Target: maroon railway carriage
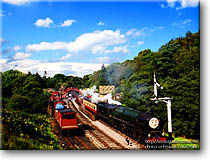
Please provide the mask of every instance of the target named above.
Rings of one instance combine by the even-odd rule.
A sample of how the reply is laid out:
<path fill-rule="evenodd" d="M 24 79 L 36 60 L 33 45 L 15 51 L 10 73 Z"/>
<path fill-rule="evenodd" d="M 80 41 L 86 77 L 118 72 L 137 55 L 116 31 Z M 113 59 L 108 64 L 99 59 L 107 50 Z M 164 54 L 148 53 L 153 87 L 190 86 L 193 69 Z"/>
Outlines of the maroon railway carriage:
<path fill-rule="evenodd" d="M 77 120 L 77 116 L 76 112 L 71 110 L 72 109 L 62 109 L 58 111 L 57 117 L 57 121 L 62 130 L 67 129 L 77 129 L 78 127 Z"/>
<path fill-rule="evenodd" d="M 79 92 L 73 92 L 73 94 L 72 94 L 75 99 L 78 105 L 79 103 L 80 107 L 80 110 L 87 115 L 90 119 L 95 120 L 97 119 L 97 104 L 91 102 L 91 98 L 90 100 L 91 97 L 81 95 Z"/>
<path fill-rule="evenodd" d="M 97 113 L 98 115 L 97 110 L 97 104 L 91 102 L 90 98 L 86 97 L 84 97 L 82 103 L 85 109 L 85 111 L 84 111 L 87 116 L 93 120 L 96 120 L 97 118 Z"/>
<path fill-rule="evenodd" d="M 57 101 L 55 102 L 54 103 L 54 112 L 55 118 L 59 125 L 62 130 L 71 129 L 76 129 L 78 128 L 77 119 L 77 113 L 74 111 L 70 109 L 65 108 L 64 104 L 66 104 L 62 101 Z"/>

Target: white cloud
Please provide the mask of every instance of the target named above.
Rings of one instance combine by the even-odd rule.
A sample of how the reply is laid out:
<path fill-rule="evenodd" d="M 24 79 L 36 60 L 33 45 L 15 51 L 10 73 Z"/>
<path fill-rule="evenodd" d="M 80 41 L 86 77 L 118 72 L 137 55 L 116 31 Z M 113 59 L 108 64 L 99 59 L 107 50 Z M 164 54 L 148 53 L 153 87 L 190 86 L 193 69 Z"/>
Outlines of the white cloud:
<path fill-rule="evenodd" d="M 137 44 L 137 46 L 143 45 L 144 43 L 144 41 L 138 41 Z"/>
<path fill-rule="evenodd" d="M 50 24 L 53 23 L 53 19 L 52 21 L 48 16 L 46 19 L 38 19 L 35 23 L 34 22 L 35 26 L 40 27 L 49 27 Z"/>
<path fill-rule="evenodd" d="M 138 37 L 142 37 L 150 35 L 150 33 L 155 31 L 164 29 L 164 27 L 162 26 L 155 26 L 155 27 L 151 29 L 147 27 L 145 27 L 141 29 L 139 29 L 133 28 L 127 31 L 126 34 L 127 36 L 131 36 L 135 38 Z"/>
<path fill-rule="evenodd" d="M 135 31 L 136 33 L 137 29 L 133 29 L 135 28 L 128 30 L 126 33 L 127 36 L 132 35 Z"/>
<path fill-rule="evenodd" d="M 21 47 L 17 45 L 16 47 L 15 45 L 14 49 L 13 47 L 14 51 L 17 51 L 21 49 Z"/>
<path fill-rule="evenodd" d="M 101 64 L 91 63 L 73 63 L 70 62 L 65 65 L 68 67 L 68 65 L 71 66 L 71 71 L 76 75 L 81 77 L 85 75 L 93 73 L 95 71 L 100 70 L 102 65 Z"/>
<path fill-rule="evenodd" d="M 35 26 L 40 27 L 49 27 L 51 23 L 52 24 L 53 24 L 53 20 L 48 17 L 45 19 L 38 19 L 35 23 L 34 22 Z M 64 22 L 59 25 L 55 26 L 56 27 L 68 27 L 72 25 L 72 24 L 76 22 L 77 21 L 72 19 L 68 19 L 64 21 Z"/>
<path fill-rule="evenodd" d="M 44 71 L 47 71 L 48 76 L 54 76 L 54 75 L 59 73 L 63 74 L 68 73 L 72 73 L 72 75 L 80 76 L 81 77 L 87 74 L 90 74 L 94 72 L 95 71 L 100 70 L 102 65 L 101 64 L 93 63 L 85 63 L 65 62 L 48 62 L 36 60 L 26 59 L 17 60 L 17 61 L 8 62 L 8 59 L 1 59 L 0 62 L 0 66 L 1 66 L 0 70 L 1 72 L 12 69 L 16 69 L 22 72 L 27 73 L 30 71 L 32 73 L 38 73 L 41 75 L 43 75 Z"/>
<path fill-rule="evenodd" d="M 194 7 L 198 6 L 199 2 L 199 0 L 179 0 L 181 4 L 181 8 Z"/>
<path fill-rule="evenodd" d="M 0 61 L 0 72 L 2 72 L 10 69 L 10 67 L 7 63 L 9 59 L 5 59 L 1 58 Z"/>
<path fill-rule="evenodd" d="M 114 31 L 110 30 L 105 30 L 103 31 L 95 31 L 91 33 L 87 33 L 80 36 L 73 42 L 70 42 L 69 46 L 68 44 L 68 49 L 71 53 L 72 50 L 73 52 L 78 51 L 90 50 L 92 51 L 94 50 L 100 46 L 102 48 L 106 48 L 106 47 L 118 44 L 124 43 L 125 41 L 125 37 L 122 33 L 121 35 L 119 30 Z"/>
<path fill-rule="evenodd" d="M 103 57 L 97 57 L 96 59 L 92 60 L 91 61 L 98 64 L 109 64 L 115 62 L 119 62 L 120 60 L 120 58 L 110 58 L 109 56 L 105 56 Z"/>
<path fill-rule="evenodd" d="M 42 42 L 38 44 L 30 44 L 26 46 L 26 50 L 29 51 L 35 51 L 54 50 L 65 50 L 71 53 L 74 52 L 86 51 L 90 51 L 95 54 L 97 53 L 104 52 L 107 47 L 119 44 L 125 43 L 125 37 L 122 33 L 121 35 L 119 30 L 114 31 L 110 30 L 105 30 L 103 31 L 95 31 L 90 33 L 86 33 L 79 36 L 75 41 L 71 42 Z"/>
<path fill-rule="evenodd" d="M 181 28 L 185 28 L 185 26 L 189 25 L 187 26 L 191 25 L 192 20 L 190 19 L 185 19 L 185 20 L 178 22 L 176 22 L 172 23 L 172 26 L 180 27 Z"/>
<path fill-rule="evenodd" d="M 176 5 L 177 3 L 179 6 L 175 8 L 177 9 L 181 9 L 191 7 L 195 7 L 199 5 L 199 0 L 167 0 L 167 2 L 168 6 L 166 6 L 162 4 L 161 5 L 162 8 L 171 7 L 169 8 L 174 8 Z"/>
<path fill-rule="evenodd" d="M 68 43 L 64 42 L 42 42 L 39 44 L 30 44 L 26 46 L 26 50 L 29 51 L 39 51 L 54 50 L 66 50 L 67 48 Z"/>
<path fill-rule="evenodd" d="M 183 21 L 182 24 L 185 25 L 190 25 L 192 21 L 191 19 L 187 19 Z"/>
<path fill-rule="evenodd" d="M 110 61 L 110 57 L 106 56 L 104 57 L 97 57 L 95 60 L 96 62 L 100 64 L 109 63 Z"/>
<path fill-rule="evenodd" d="M 167 0 L 168 6 L 172 8 L 176 5 L 174 4 L 179 0 Z"/>
<path fill-rule="evenodd" d="M 15 60 L 25 59 L 31 56 L 32 55 L 28 53 L 18 52 L 17 52 L 14 57 Z"/>
<path fill-rule="evenodd" d="M 104 53 L 106 51 L 106 47 L 101 45 L 95 45 L 92 50 L 92 53 L 95 54 L 100 53 Z"/>
<path fill-rule="evenodd" d="M 0 62 L 0 64 L 4 64 L 10 59 L 2 59 L 1 57 Z"/>
<path fill-rule="evenodd" d="M 3 2 L 14 5 L 18 5 L 18 6 L 26 4 L 31 2 L 40 1 L 38 0 L 2 0 L 2 2 Z"/>
<path fill-rule="evenodd" d="M 62 56 L 60 60 L 63 61 L 67 59 L 72 56 L 72 54 L 68 54 L 64 56 Z"/>
<path fill-rule="evenodd" d="M 164 27 L 163 26 L 159 26 L 159 27 L 156 26 L 149 31 L 151 32 L 155 32 L 155 31 L 164 29 Z"/>
<path fill-rule="evenodd" d="M 72 20 L 67 19 L 69 20 L 65 20 L 60 26 L 62 27 L 66 27 L 70 26 L 75 22 L 77 21 L 72 19 Z"/>
<path fill-rule="evenodd" d="M 139 30 L 134 28 L 127 31 L 126 34 L 127 36 L 131 36 L 135 37 L 140 36 L 145 36 L 148 34 L 146 33 L 148 30 L 149 29 L 145 27 Z"/>
<path fill-rule="evenodd" d="M 116 46 L 111 50 L 106 50 L 105 53 L 117 53 L 121 52 L 124 53 L 128 53 L 129 51 L 127 48 L 127 46 Z"/>
<path fill-rule="evenodd" d="M 104 22 L 101 21 L 96 24 L 100 26 L 104 25 Z"/>

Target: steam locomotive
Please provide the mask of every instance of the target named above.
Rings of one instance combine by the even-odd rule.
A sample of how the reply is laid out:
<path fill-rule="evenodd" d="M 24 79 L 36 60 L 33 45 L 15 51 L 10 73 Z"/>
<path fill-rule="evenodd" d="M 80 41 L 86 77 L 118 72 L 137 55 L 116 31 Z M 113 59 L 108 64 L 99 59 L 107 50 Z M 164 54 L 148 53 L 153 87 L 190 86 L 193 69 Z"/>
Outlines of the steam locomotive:
<path fill-rule="evenodd" d="M 166 143 L 167 139 L 163 134 L 163 125 L 161 120 L 156 117 L 153 113 L 149 112 L 142 112 L 129 107 L 124 107 L 120 105 L 110 104 L 103 102 L 97 103 L 99 104 L 92 103 L 90 98 L 81 96 L 79 93 L 75 92 L 73 94 L 77 103 L 80 104 L 80 107 L 83 112 L 93 120 L 100 119 L 104 121 L 123 133 L 136 140 L 140 142 L 140 143 L 155 144 L 159 145 L 164 144 Z"/>
<path fill-rule="evenodd" d="M 106 103 L 100 103 L 96 106 L 98 107 L 98 112 L 97 117 L 105 121 L 115 128 L 119 130 L 129 136 L 137 140 L 142 143 L 145 143 L 145 140 L 149 141 L 156 140 L 154 141 L 167 140 L 162 136 L 162 132 L 163 128 L 162 125 L 162 121 L 160 120 L 150 112 L 141 112 L 132 108 L 120 106 L 118 105 L 113 105 Z"/>

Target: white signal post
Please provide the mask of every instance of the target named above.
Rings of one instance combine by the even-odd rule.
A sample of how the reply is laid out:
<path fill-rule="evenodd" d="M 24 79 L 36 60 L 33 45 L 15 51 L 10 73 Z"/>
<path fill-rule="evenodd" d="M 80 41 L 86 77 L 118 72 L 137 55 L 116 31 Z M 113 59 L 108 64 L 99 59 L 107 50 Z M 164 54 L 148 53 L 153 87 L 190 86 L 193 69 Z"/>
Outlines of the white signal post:
<path fill-rule="evenodd" d="M 169 139 L 173 139 L 172 136 L 172 124 L 171 109 L 171 102 L 172 98 L 168 97 L 158 98 L 157 93 L 157 88 L 160 87 L 162 88 L 160 89 L 163 89 L 162 85 L 161 87 L 159 83 L 157 83 L 155 73 L 154 74 L 154 98 L 149 99 L 156 102 L 154 103 L 163 102 L 167 104 L 167 108 L 168 124 L 168 129 Z"/>
<path fill-rule="evenodd" d="M 160 87 L 160 84 L 156 81 L 156 77 L 154 72 L 154 95 L 156 99 L 157 97 L 157 87 Z"/>

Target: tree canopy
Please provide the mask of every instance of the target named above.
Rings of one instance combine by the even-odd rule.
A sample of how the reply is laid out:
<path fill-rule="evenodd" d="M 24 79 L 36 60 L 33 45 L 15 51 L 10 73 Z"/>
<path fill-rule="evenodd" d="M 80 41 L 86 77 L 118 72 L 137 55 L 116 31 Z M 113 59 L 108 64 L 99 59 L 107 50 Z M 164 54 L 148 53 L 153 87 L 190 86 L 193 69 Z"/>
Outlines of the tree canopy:
<path fill-rule="evenodd" d="M 183 135 L 187 137 L 199 139 L 200 133 L 200 80 L 200 32 L 192 34 L 189 30 L 185 37 L 181 37 L 171 40 L 166 44 L 160 47 L 159 52 L 153 52 L 149 49 L 144 50 L 139 52 L 137 56 L 132 60 L 128 60 L 122 63 L 114 63 L 91 75 L 85 77 L 89 85 L 103 85 L 99 75 L 103 73 L 107 85 L 115 85 L 117 91 L 122 93 L 121 101 L 124 106 L 128 106 L 143 111 L 151 111 L 164 120 L 164 127 L 167 131 L 167 114 L 166 105 L 162 103 L 155 104 L 149 100 L 153 95 L 153 75 L 155 71 L 159 83 L 164 87 L 163 90 L 159 90 L 158 93 L 159 97 L 165 97 L 165 96 L 173 98 L 172 103 L 172 113 L 173 127 L 175 135 Z"/>

